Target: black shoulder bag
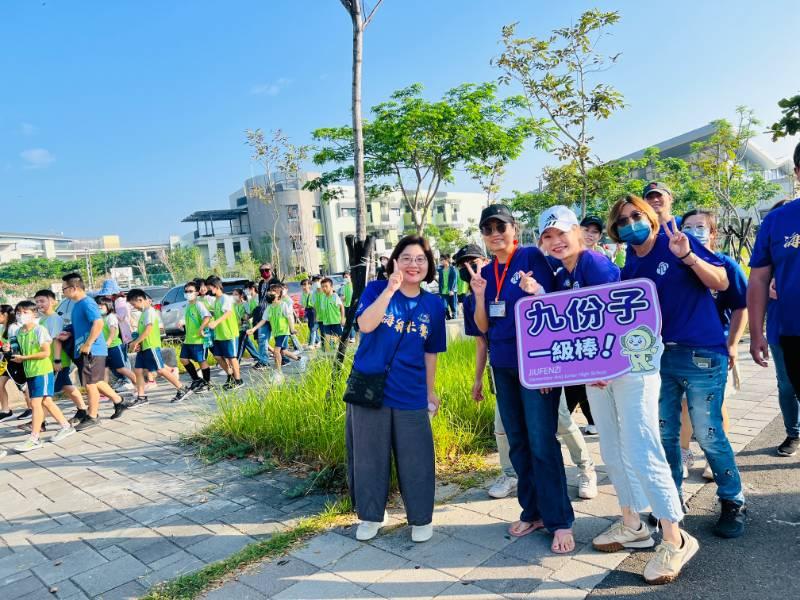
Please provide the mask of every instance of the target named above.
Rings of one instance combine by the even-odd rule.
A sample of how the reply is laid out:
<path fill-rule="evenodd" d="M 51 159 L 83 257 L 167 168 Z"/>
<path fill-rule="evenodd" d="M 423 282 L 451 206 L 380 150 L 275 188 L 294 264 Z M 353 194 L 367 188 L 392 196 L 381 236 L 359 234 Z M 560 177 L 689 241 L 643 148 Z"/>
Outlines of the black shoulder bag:
<path fill-rule="evenodd" d="M 422 301 L 422 295 L 427 292 L 420 290 L 419 300 L 410 318 L 405 321 L 403 330 L 392 354 L 383 372 L 371 374 L 362 373 L 353 368 L 348 378 L 345 392 L 343 398 L 344 402 L 350 404 L 367 408 L 380 409 L 383 405 L 383 399 L 385 383 L 389 373 L 392 363 L 408 329 L 408 325 L 415 315 Z"/>

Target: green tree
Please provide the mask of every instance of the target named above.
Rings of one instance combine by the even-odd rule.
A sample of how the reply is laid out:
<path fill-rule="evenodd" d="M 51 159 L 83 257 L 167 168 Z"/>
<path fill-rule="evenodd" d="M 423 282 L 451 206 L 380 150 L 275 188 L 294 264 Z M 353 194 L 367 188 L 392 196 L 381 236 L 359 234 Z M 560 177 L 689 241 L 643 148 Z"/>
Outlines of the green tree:
<path fill-rule="evenodd" d="M 440 227 L 429 223 L 425 228 L 424 235 L 430 240 L 432 240 L 436 248 L 442 253 L 453 254 L 460 248 L 469 242 L 464 232 L 456 228 L 448 226 Z"/>
<path fill-rule="evenodd" d="M 467 168 L 479 162 L 506 161 L 518 157 L 526 139 L 541 132 L 541 122 L 535 119 L 515 117 L 524 100 L 520 97 L 498 100 L 496 84 L 479 84 L 465 84 L 448 91 L 440 101 L 431 102 L 422 98 L 422 85 L 416 84 L 394 92 L 390 100 L 372 108 L 373 120 L 364 124 L 365 155 L 365 172 L 367 180 L 376 183 L 389 181 L 394 188 L 400 190 L 417 233 L 422 233 L 429 217 L 430 208 L 441 184 L 453 182 L 457 167 Z M 323 189 L 353 178 L 352 157 L 354 153 L 352 127 L 321 128 L 313 132 L 313 137 L 325 145 L 314 157 L 314 163 L 321 165 L 332 163 L 339 165 L 310 184 L 311 189 Z"/>
<path fill-rule="evenodd" d="M 781 119 L 771 125 L 769 131 L 772 132 L 772 140 L 776 141 L 781 138 L 788 136 L 792 136 L 800 133 L 800 94 L 790 97 L 784 98 L 778 101 L 778 105 L 783 115 Z"/>
<path fill-rule="evenodd" d="M 609 118 L 613 112 L 624 106 L 623 95 L 607 83 L 592 83 L 593 78 L 609 69 L 616 61 L 619 55 L 605 56 L 597 50 L 599 40 L 605 35 L 607 28 L 620 19 L 618 12 L 604 12 L 594 9 L 583 13 L 575 25 L 556 29 L 547 37 L 517 38 L 517 22 L 503 27 L 501 41 L 504 50 L 492 63 L 501 70 L 500 82 L 507 85 L 515 83 L 522 88 L 529 112 L 543 111 L 549 123 L 547 143 L 559 159 L 574 165 L 580 178 L 580 213 L 585 216 L 590 195 L 589 169 L 600 161 L 592 155 L 591 145 L 594 139 L 589 127 L 595 122 Z"/>

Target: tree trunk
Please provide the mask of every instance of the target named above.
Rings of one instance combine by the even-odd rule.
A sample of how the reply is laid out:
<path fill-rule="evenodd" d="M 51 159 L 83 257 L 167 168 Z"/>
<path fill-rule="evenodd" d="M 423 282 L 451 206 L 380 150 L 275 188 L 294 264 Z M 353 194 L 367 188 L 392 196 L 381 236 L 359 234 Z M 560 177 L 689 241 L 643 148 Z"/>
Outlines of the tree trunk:
<path fill-rule="evenodd" d="M 352 56 L 352 121 L 354 137 L 354 177 L 356 212 L 356 236 L 358 241 L 364 241 L 366 237 L 366 209 L 364 165 L 364 151 L 361 90 L 364 22 L 361 10 L 361 0 L 352 0 L 351 16 L 353 29 Z"/>

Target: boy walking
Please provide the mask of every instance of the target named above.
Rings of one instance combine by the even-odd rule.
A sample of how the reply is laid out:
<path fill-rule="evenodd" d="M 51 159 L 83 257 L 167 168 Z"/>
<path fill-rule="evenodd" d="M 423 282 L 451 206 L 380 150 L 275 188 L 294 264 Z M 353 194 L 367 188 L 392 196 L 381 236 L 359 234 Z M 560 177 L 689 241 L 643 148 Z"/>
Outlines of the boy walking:
<path fill-rule="evenodd" d="M 319 327 L 316 318 L 314 303 L 314 291 L 312 293 L 311 282 L 308 278 L 301 281 L 301 304 L 304 310 L 305 318 L 309 328 L 308 348 L 315 348 L 319 346 Z"/>
<path fill-rule="evenodd" d="M 450 263 L 450 254 L 442 254 L 440 258 L 440 266 L 438 270 L 439 294 L 445 304 L 447 320 L 455 317 L 457 313 L 457 295 L 456 297 L 458 275 L 455 269 Z"/>
<path fill-rule="evenodd" d="M 238 388 L 244 385 L 240 375 L 240 367 L 238 359 L 238 339 L 239 329 L 232 296 L 225 295 L 220 277 L 213 276 L 206 279 L 206 286 L 215 298 L 212 308 L 212 320 L 208 323 L 208 327 L 214 330 L 213 353 L 222 370 L 229 376 L 223 388 L 229 390 Z"/>
<path fill-rule="evenodd" d="M 336 347 L 336 340 L 341 337 L 345 320 L 345 312 L 343 303 L 340 297 L 334 293 L 333 286 L 333 281 L 326 277 L 321 279 L 320 286 L 320 293 L 317 294 L 315 310 L 317 320 L 320 325 L 321 335 L 325 345 L 332 349 Z"/>
<path fill-rule="evenodd" d="M 207 359 L 208 349 L 212 343 L 207 327 L 211 319 L 211 314 L 204 302 L 198 299 L 197 283 L 190 281 L 184 285 L 184 297 L 188 302 L 184 313 L 183 324 L 185 335 L 180 354 L 180 360 L 192 380 L 190 390 L 194 392 L 200 392 L 210 388 L 210 369 Z M 198 373 L 197 367 L 201 369 L 202 379 Z"/>

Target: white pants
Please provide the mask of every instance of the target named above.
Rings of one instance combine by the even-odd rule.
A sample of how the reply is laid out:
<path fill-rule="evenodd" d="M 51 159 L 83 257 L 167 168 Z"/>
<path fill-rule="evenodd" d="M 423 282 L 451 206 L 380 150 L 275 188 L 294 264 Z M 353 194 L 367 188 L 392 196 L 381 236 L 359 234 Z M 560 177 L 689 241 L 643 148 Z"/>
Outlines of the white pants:
<path fill-rule="evenodd" d="M 587 394 L 593 416 L 599 433 L 601 453 L 621 506 L 639 512 L 646 510 L 649 506 L 656 518 L 679 522 L 683 517 L 681 503 L 660 438 L 658 406 L 661 380 L 658 373 L 643 376 L 628 374 L 613 380 L 604 388 L 587 386 Z"/>

